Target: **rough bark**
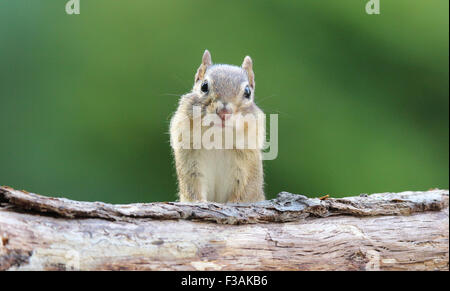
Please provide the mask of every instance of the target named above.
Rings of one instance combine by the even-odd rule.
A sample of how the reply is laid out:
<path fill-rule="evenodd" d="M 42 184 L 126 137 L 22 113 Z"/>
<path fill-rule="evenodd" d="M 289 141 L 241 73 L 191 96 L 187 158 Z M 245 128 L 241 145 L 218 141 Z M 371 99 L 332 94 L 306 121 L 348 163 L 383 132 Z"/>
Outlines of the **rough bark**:
<path fill-rule="evenodd" d="M 322 200 L 283 192 L 275 199 L 251 204 L 188 203 L 168 202 L 115 205 L 98 202 L 82 202 L 59 198 L 52 198 L 0 186 L 0 270 L 241 270 L 449 270 L 449 241 L 448 190 L 433 190 L 422 192 L 385 193 L 335 199 L 331 198 Z"/>

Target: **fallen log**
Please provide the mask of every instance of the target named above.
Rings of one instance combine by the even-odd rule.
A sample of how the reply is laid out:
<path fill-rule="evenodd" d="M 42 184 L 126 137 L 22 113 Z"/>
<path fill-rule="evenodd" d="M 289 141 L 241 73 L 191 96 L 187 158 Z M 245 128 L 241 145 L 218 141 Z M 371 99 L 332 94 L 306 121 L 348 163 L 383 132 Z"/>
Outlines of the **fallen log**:
<path fill-rule="evenodd" d="M 317 199 L 283 192 L 275 199 L 249 204 L 189 203 L 173 202 L 141 203 L 122 205 L 115 205 L 99 202 L 82 202 L 59 198 L 52 198 L 0 186 L 0 270 L 449 270 L 449 220 L 448 211 L 449 191 L 436 189 L 422 192 L 385 193 L 342 198 Z"/>

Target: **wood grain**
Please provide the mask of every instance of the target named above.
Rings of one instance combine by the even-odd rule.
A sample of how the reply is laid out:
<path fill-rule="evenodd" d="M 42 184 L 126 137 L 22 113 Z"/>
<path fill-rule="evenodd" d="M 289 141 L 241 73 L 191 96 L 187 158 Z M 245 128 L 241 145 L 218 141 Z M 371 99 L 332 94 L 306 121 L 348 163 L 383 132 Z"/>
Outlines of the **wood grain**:
<path fill-rule="evenodd" d="M 322 200 L 283 192 L 275 199 L 251 204 L 188 203 L 168 202 L 115 205 L 98 202 L 82 202 L 59 198 L 52 198 L 0 186 L 0 270 L 448 270 L 448 242 L 449 227 L 448 206 L 449 190 L 433 190 L 421 192 L 384 193 L 336 199 L 330 198 Z"/>

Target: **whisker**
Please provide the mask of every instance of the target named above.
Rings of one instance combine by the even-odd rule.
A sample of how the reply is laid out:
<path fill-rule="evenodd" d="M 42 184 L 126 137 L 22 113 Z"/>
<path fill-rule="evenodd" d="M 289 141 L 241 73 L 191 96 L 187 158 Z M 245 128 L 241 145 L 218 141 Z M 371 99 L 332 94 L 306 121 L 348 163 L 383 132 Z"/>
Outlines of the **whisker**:
<path fill-rule="evenodd" d="M 183 95 L 184 94 L 180 94 L 168 93 L 164 93 L 160 95 L 172 96 L 175 96 L 179 97 Z"/>
<path fill-rule="evenodd" d="M 255 100 L 259 103 L 262 102 L 266 100 L 277 96 L 276 94 L 271 94 L 273 95 L 265 96 L 264 96 L 260 98 L 259 97 Z"/>
<path fill-rule="evenodd" d="M 187 88 L 190 86 L 186 80 L 182 78 L 178 75 L 174 74 L 173 76 L 176 81 L 181 85 L 184 87 L 188 87 Z"/>

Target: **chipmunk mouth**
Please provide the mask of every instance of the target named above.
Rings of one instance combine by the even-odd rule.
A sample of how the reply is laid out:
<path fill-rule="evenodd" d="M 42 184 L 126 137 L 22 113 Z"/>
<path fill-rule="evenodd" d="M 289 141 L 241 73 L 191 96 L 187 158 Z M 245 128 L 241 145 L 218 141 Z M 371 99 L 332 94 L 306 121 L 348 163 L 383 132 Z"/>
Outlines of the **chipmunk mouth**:
<path fill-rule="evenodd" d="M 221 122 L 220 124 L 216 124 L 216 126 L 221 126 L 222 128 L 229 127 L 234 127 L 232 126 L 233 124 L 231 119 L 232 115 L 232 111 L 228 109 L 224 108 L 223 108 L 220 110 L 216 111 L 216 113 L 220 118 Z"/>
<path fill-rule="evenodd" d="M 225 128 L 234 128 L 233 121 L 230 119 L 220 119 L 220 122 L 219 122 L 214 123 L 215 128 L 216 127 Z"/>

